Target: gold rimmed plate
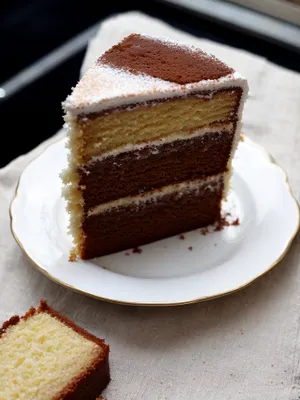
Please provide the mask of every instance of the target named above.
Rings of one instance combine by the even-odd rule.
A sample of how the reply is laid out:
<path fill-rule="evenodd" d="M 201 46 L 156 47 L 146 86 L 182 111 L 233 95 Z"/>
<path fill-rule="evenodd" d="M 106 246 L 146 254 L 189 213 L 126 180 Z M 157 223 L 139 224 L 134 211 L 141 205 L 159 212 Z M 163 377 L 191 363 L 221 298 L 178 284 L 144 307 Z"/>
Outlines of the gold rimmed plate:
<path fill-rule="evenodd" d="M 263 148 L 245 137 L 238 147 L 233 163 L 233 173 L 230 192 L 227 199 L 223 204 L 222 211 L 230 221 L 239 222 L 225 227 L 220 231 L 211 230 L 206 234 L 200 229 L 153 243 L 142 247 L 140 252 L 126 251 L 87 261 L 69 262 L 69 255 L 72 245 L 72 238 L 67 234 L 68 216 L 61 193 L 62 185 L 59 174 L 66 167 L 67 159 L 64 139 L 50 146 L 26 167 L 20 178 L 18 188 L 10 209 L 12 232 L 17 242 L 33 264 L 46 276 L 59 284 L 94 298 L 121 304 L 166 306 L 187 304 L 219 297 L 233 292 L 244 287 L 268 271 L 283 258 L 299 228 L 299 208 L 289 186 L 285 173 L 272 159 Z"/>

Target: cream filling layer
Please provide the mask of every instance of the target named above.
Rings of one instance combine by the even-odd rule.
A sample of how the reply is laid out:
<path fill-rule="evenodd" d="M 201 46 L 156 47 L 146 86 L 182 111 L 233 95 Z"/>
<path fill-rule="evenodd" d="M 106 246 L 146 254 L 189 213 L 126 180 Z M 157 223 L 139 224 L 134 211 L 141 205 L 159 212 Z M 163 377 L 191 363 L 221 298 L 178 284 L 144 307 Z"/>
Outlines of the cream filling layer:
<path fill-rule="evenodd" d="M 215 91 L 228 88 L 240 87 L 245 91 L 247 88 L 247 82 L 239 73 L 235 72 L 219 78 L 218 79 L 204 80 L 183 85 L 155 78 L 145 74 L 134 74 L 124 70 L 103 64 L 96 64 L 88 70 L 73 90 L 72 94 L 68 96 L 63 105 L 64 110 L 74 115 L 96 113 L 109 109 L 138 103 L 142 103 L 157 99 L 165 99 L 187 95 L 194 92 L 205 91 Z"/>
<path fill-rule="evenodd" d="M 181 182 L 177 184 L 169 185 L 159 189 L 155 189 L 150 192 L 130 197 L 126 197 L 93 207 L 88 211 L 87 216 L 88 217 L 107 212 L 115 208 L 135 205 L 138 207 L 143 206 L 150 202 L 151 203 L 155 202 L 167 195 L 176 194 L 176 199 L 187 193 L 193 192 L 197 195 L 204 185 L 206 190 L 213 191 L 220 189 L 220 185 L 225 181 L 229 173 L 227 173 L 215 175 L 210 177 L 189 181 Z"/>

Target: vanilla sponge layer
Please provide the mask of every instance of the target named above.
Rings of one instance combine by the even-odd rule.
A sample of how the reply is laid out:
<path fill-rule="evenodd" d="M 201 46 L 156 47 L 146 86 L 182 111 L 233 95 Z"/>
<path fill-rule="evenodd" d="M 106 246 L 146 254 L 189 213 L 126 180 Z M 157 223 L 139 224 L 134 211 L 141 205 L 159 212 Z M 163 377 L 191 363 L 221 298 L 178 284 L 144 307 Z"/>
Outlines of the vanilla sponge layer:
<path fill-rule="evenodd" d="M 151 104 L 147 106 L 141 106 L 131 109 L 127 109 L 96 115 L 90 115 L 75 117 L 67 114 L 66 121 L 69 125 L 69 145 L 71 149 L 73 163 L 81 165 L 86 163 L 93 157 L 99 156 L 129 144 L 133 145 L 142 143 L 146 143 L 166 138 L 177 133 L 187 138 L 193 130 L 203 128 L 220 121 L 235 121 L 240 100 L 241 88 L 233 88 L 213 93 L 209 96 L 194 95 Z"/>
<path fill-rule="evenodd" d="M 86 339 L 48 313 L 38 313 L 25 320 L 21 320 L 17 325 L 9 327 L 0 340 L 0 400 L 17 400 L 21 399 L 28 400 L 52 400 L 75 378 L 87 370 L 98 357 L 101 350 L 95 343 Z"/>

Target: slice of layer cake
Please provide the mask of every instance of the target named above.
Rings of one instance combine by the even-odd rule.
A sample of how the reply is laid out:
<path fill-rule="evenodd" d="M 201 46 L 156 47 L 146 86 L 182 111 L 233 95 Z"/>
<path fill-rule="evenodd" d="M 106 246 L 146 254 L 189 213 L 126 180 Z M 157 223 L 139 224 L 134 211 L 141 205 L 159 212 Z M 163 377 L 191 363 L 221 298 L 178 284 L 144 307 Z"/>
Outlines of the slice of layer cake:
<path fill-rule="evenodd" d="M 47 305 L 45 301 L 41 301 L 38 309 L 33 308 L 22 318 L 15 316 L 5 323 L 0 331 L 0 399 L 5 400 L 21 399 L 32 400 L 95 400 L 110 381 L 108 360 L 109 346 L 101 340 L 82 329 Z"/>
<path fill-rule="evenodd" d="M 74 239 L 74 255 L 86 259 L 134 247 L 210 224 L 220 219 L 221 202 L 227 191 L 232 159 L 240 136 L 242 111 L 247 92 L 247 83 L 238 73 L 216 58 L 192 46 L 182 45 L 168 40 L 133 34 L 106 52 L 83 77 L 63 104 L 69 139 L 69 169 L 62 175 L 65 185 L 64 194 L 68 202 L 68 210 L 71 216 L 70 229 Z"/>

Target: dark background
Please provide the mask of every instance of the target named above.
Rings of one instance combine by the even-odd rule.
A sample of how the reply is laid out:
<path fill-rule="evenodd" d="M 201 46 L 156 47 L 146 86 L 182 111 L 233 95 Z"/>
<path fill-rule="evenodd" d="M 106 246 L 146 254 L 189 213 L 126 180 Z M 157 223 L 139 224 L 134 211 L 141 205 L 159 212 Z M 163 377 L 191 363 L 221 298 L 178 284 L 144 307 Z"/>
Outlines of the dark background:
<path fill-rule="evenodd" d="M 236 47 L 244 49 L 263 56 L 280 65 L 300 72 L 300 56 L 296 51 L 275 43 L 256 37 L 249 33 L 238 30 L 232 27 L 181 9 L 175 8 L 160 1 L 133 1 L 119 2 L 111 0 L 103 2 L 68 0 L 34 0 L 29 3 L 19 0 L 2 0 L 0 7 L 1 67 L 0 72 L 0 82 L 4 82 L 26 67 L 86 29 L 107 17 L 125 11 L 139 10 L 151 16 L 157 17 L 174 26 L 197 36 L 207 38 Z M 7 98 L 0 100 L 0 109 L 2 140 L 9 141 L 2 148 L 0 166 L 3 166 L 19 155 L 27 152 L 44 140 L 54 134 L 63 125 L 61 103 L 70 92 L 70 88 L 78 81 L 80 67 L 86 50 L 82 50 L 45 75 L 28 85 L 22 90 Z"/>

